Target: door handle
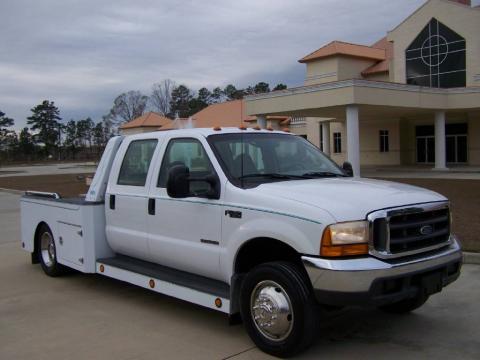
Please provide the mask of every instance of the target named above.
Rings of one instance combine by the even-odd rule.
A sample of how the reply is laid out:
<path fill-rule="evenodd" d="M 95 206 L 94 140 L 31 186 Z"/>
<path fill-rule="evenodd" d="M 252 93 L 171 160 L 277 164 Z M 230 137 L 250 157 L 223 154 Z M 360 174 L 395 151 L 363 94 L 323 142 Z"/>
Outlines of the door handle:
<path fill-rule="evenodd" d="M 149 198 L 148 203 L 148 214 L 151 215 L 155 215 L 155 205 L 156 203 L 154 198 Z"/>
<path fill-rule="evenodd" d="M 111 194 L 109 198 L 109 205 L 110 209 L 114 210 L 115 208 L 115 195 L 113 195 Z"/>

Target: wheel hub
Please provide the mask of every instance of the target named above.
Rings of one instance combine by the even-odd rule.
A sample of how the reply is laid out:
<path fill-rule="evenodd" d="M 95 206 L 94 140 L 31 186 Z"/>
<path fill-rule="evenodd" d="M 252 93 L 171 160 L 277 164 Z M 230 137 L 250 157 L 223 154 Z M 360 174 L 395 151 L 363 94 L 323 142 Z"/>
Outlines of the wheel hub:
<path fill-rule="evenodd" d="M 53 239 L 53 237 L 48 232 L 44 232 L 46 233 L 43 233 L 40 239 L 40 245 L 41 255 L 43 262 L 46 266 L 50 267 L 54 265 L 55 257 L 55 245 Z"/>
<path fill-rule="evenodd" d="M 251 315 L 258 330 L 266 337 L 274 341 L 280 341 L 286 338 L 290 333 L 293 326 L 293 316 L 291 302 L 289 296 L 280 285 L 273 281 L 261 281 L 252 292 L 251 299 Z"/>

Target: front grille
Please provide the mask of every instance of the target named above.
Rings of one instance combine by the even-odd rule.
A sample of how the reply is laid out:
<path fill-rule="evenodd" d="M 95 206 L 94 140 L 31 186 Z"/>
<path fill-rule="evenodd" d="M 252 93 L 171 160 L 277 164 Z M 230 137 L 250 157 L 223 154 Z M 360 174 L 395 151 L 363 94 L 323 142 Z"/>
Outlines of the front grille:
<path fill-rule="evenodd" d="M 424 204 L 416 206 L 387 210 L 374 213 L 369 216 L 372 231 L 371 246 L 372 250 L 377 254 L 386 257 L 393 257 L 416 253 L 429 250 L 449 244 L 450 230 L 450 215 L 448 203 L 434 203 L 432 204 Z"/>

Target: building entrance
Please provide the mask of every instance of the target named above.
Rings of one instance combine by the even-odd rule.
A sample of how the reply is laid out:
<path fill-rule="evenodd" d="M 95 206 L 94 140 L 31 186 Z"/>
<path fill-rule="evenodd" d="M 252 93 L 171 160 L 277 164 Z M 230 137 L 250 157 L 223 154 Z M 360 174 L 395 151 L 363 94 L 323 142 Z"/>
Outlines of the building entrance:
<path fill-rule="evenodd" d="M 468 131 L 468 127 L 466 123 L 461 123 L 457 124 L 446 124 L 446 162 L 452 164 L 460 164 L 468 162 L 467 153 L 468 155 L 467 135 Z M 434 125 L 429 125 L 425 126 L 416 126 L 416 162 L 422 164 L 431 164 L 435 162 L 435 148 Z"/>

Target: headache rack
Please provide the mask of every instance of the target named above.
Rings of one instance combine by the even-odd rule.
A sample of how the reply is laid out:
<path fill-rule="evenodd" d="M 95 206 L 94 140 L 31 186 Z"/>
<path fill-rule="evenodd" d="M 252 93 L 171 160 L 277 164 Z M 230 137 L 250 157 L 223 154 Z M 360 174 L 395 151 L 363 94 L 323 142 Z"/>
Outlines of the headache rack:
<path fill-rule="evenodd" d="M 369 246 L 371 255 L 381 258 L 393 258 L 407 256 L 438 249 L 451 244 L 450 233 L 450 214 L 448 202 L 443 201 L 439 202 L 412 205 L 376 211 L 371 213 L 367 217 L 370 228 L 370 237 Z"/>

